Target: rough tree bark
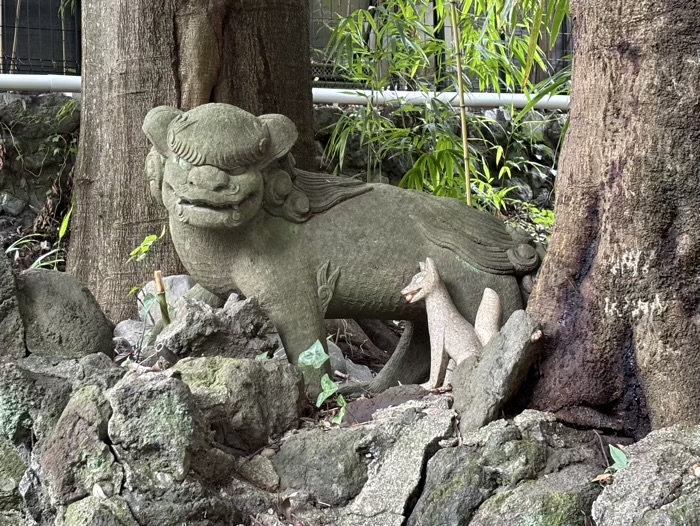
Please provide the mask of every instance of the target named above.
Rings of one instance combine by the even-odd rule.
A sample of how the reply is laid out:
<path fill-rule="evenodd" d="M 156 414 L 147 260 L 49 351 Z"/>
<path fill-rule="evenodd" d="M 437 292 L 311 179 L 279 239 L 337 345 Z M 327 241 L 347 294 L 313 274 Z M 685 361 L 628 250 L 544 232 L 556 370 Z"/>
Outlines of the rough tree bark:
<path fill-rule="evenodd" d="M 557 179 L 556 226 L 547 256 L 528 309 L 543 325 L 546 341 L 530 406 L 550 410 L 575 423 L 613 429 L 639 436 L 652 429 L 680 422 L 700 422 L 700 330 L 700 240 L 700 196 L 698 175 L 700 138 L 700 3 L 693 1 L 661 0 L 581 0 L 572 2 L 575 37 L 571 122 Z"/>
<path fill-rule="evenodd" d="M 144 282 L 153 269 L 160 268 L 167 274 L 182 270 L 171 243 L 165 242 L 142 269 L 125 263 L 129 253 L 147 234 L 158 233 L 167 222 L 165 210 L 152 202 L 142 168 L 149 147 L 140 127 L 147 112 L 155 106 L 166 104 L 186 109 L 208 102 L 232 103 L 254 113 L 283 113 L 294 120 L 302 134 L 295 152 L 299 166 L 310 167 L 313 157 L 311 82 L 309 47 L 309 0 L 128 0 L 88 0 L 83 2 L 83 88 L 81 140 L 74 187 L 76 205 L 71 233 L 69 271 L 87 284 L 111 320 L 121 320 L 133 312 L 133 300 L 126 296 L 131 287 Z"/>

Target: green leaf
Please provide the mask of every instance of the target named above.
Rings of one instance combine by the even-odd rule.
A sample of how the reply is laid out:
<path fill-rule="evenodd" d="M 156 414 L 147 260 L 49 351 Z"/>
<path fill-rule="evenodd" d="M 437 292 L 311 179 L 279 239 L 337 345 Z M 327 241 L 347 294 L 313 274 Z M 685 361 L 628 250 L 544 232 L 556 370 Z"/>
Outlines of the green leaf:
<path fill-rule="evenodd" d="M 614 466 L 617 466 L 617 470 L 626 468 L 630 464 L 627 455 L 621 449 L 611 444 L 609 446 L 610 455 L 614 462 Z"/>
<path fill-rule="evenodd" d="M 142 301 L 142 305 L 140 310 L 141 318 L 146 319 L 150 312 L 151 308 L 158 300 L 157 296 L 152 294 L 146 294 Z"/>
<path fill-rule="evenodd" d="M 62 220 L 59 231 L 59 240 L 62 240 L 67 232 L 71 217 L 73 209 L 73 206 L 71 206 L 68 212 L 64 217 Z"/>
<path fill-rule="evenodd" d="M 331 418 L 331 423 L 338 425 L 342 424 L 343 421 L 346 414 L 346 406 L 341 406 L 339 409 L 338 413 L 332 420 Z M 339 398 L 343 398 L 341 397 L 339 396 Z"/>
<path fill-rule="evenodd" d="M 339 389 L 337 384 L 331 380 L 328 374 L 324 374 L 321 380 L 321 384 L 322 392 L 318 396 L 316 406 L 319 407 L 329 398 L 335 394 Z"/>
<path fill-rule="evenodd" d="M 298 367 L 312 367 L 315 369 L 320 369 L 327 360 L 331 359 L 326 353 L 320 340 L 316 340 L 308 349 L 301 353 L 298 360 Z"/>

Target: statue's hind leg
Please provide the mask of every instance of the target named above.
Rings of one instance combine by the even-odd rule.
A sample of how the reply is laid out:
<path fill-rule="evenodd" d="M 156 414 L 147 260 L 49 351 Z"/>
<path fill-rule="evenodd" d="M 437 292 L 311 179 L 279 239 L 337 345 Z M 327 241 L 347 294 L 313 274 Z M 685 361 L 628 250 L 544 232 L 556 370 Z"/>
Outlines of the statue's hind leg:
<path fill-rule="evenodd" d="M 341 393 L 347 396 L 366 394 L 377 394 L 391 387 L 401 384 L 418 384 L 425 381 L 428 377 L 430 369 L 430 342 L 426 320 L 412 323 L 407 322 L 402 336 L 392 356 L 376 377 L 369 383 L 347 385 L 341 388 Z"/>

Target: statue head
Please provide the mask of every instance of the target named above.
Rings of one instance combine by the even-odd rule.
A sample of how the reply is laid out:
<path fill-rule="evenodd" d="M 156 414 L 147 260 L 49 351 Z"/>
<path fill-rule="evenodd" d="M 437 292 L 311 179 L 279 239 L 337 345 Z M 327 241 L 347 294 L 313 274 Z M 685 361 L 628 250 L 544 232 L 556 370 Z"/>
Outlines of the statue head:
<path fill-rule="evenodd" d="M 152 195 L 167 208 L 171 216 L 184 223 L 203 228 L 232 228 L 245 224 L 259 212 L 264 201 L 277 200 L 284 204 L 292 192 L 292 181 L 288 173 L 272 167 L 273 163 L 287 157 L 298 136 L 294 122 L 282 115 L 265 115 L 257 117 L 237 107 L 225 104 L 212 103 L 200 106 L 186 112 L 171 107 L 161 106 L 150 111 L 144 120 L 143 129 L 153 147 L 146 160 L 146 170 Z M 271 179 L 267 189 L 263 173 Z"/>
<path fill-rule="evenodd" d="M 415 303 L 423 299 L 434 291 L 440 286 L 441 280 L 436 266 L 433 260 L 427 257 L 425 263 L 419 262 L 420 271 L 412 279 L 409 285 L 402 290 L 401 293 L 409 303 Z"/>

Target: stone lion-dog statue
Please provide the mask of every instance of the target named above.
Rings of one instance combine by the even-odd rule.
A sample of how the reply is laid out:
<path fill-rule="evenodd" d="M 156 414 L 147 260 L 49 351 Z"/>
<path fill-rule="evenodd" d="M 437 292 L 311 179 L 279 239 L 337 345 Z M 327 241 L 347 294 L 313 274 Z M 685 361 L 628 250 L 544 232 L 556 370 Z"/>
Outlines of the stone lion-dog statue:
<path fill-rule="evenodd" d="M 413 334 L 370 384 L 361 388 L 375 393 L 398 383 L 414 383 L 426 380 L 430 365 L 430 346 L 424 305 L 407 302 L 400 291 L 416 272 L 415 262 L 430 257 L 439 266 L 441 277 L 461 315 L 473 325 L 484 288 L 495 290 L 501 301 L 503 320 L 523 306 L 527 279 L 540 265 L 540 256 L 529 236 L 507 228 L 503 222 L 456 199 L 444 198 L 383 184 L 368 184 L 353 178 L 304 171 L 296 168 L 290 151 L 298 136 L 294 123 L 282 114 L 255 116 L 235 106 L 211 102 L 186 112 L 164 105 L 148 112 L 142 128 L 153 147 L 145 163 L 152 196 L 168 210 L 171 236 L 182 263 L 203 288 L 224 299 L 234 292 L 255 298 L 277 328 L 289 359 L 293 363 L 317 340 L 326 341 L 324 318 L 368 318 L 412 321 Z M 318 373 L 304 371 L 308 388 L 318 381 Z"/>

